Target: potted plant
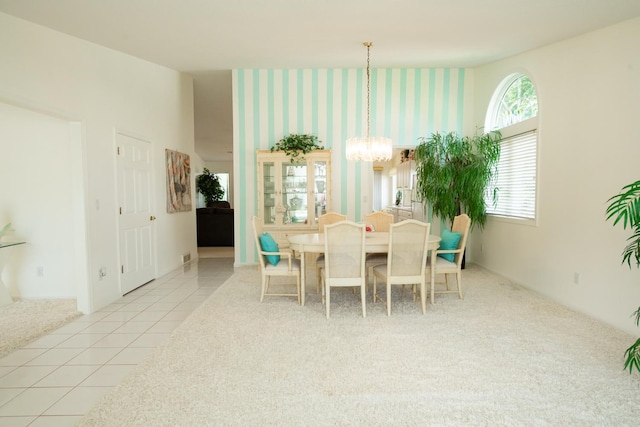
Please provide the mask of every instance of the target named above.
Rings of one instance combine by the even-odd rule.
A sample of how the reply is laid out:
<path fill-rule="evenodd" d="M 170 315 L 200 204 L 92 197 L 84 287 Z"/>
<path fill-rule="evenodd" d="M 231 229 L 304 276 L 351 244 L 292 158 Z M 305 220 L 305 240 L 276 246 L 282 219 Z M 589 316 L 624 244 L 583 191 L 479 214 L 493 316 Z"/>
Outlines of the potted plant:
<path fill-rule="evenodd" d="M 500 154 L 501 133 L 497 130 L 489 133 L 467 137 L 462 137 L 453 132 L 444 134 L 434 133 L 428 138 L 419 138 L 419 144 L 414 151 L 417 179 L 416 190 L 418 197 L 430 203 L 435 214 L 446 220 L 451 224 L 455 216 L 464 212 L 472 219 L 472 225 L 482 227 L 486 220 L 486 210 L 485 193 L 495 174 Z M 495 191 L 492 195 L 494 203 L 498 199 Z"/>
<path fill-rule="evenodd" d="M 224 190 L 217 176 L 209 171 L 208 168 L 204 168 L 203 173 L 196 177 L 196 189 L 204 196 L 206 207 L 216 201 L 220 201 L 224 195 Z"/>
<path fill-rule="evenodd" d="M 396 206 L 399 206 L 402 201 L 402 191 L 400 190 L 399 189 L 396 193 L 395 202 Z"/>
<path fill-rule="evenodd" d="M 622 188 L 620 193 L 615 195 L 608 200 L 609 204 L 606 210 L 607 220 L 614 219 L 613 226 L 622 223 L 623 229 L 629 228 L 633 230 L 633 234 L 627 239 L 628 244 L 624 249 L 622 253 L 622 263 L 627 263 L 631 269 L 632 258 L 634 259 L 636 266 L 640 268 L 640 180 Z M 628 368 L 630 373 L 635 369 L 640 373 L 640 338 L 626 350 L 625 355 L 626 359 L 624 369 Z M 640 307 L 631 315 L 635 317 L 636 325 L 640 327 Z"/>
<path fill-rule="evenodd" d="M 305 159 L 304 155 L 314 150 L 321 150 L 324 148 L 318 144 L 320 143 L 317 136 L 305 134 L 290 134 L 282 139 L 271 147 L 271 151 L 284 151 L 286 155 L 290 158 L 290 162 L 292 163 L 296 160 L 303 160 Z"/>

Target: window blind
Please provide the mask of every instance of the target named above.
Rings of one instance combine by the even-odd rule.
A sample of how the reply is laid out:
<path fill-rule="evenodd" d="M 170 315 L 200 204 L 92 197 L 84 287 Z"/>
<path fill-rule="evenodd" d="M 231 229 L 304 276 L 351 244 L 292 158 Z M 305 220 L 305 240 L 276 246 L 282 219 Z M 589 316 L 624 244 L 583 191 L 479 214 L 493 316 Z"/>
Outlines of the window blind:
<path fill-rule="evenodd" d="M 536 209 L 536 174 L 537 132 L 533 130 L 513 136 L 502 138 L 500 158 L 497 168 L 497 176 L 492 186 L 488 190 L 486 199 L 487 207 L 487 213 L 500 216 L 525 219 L 535 219 Z M 497 203 L 494 207 L 491 196 L 495 188 L 497 191 Z"/>

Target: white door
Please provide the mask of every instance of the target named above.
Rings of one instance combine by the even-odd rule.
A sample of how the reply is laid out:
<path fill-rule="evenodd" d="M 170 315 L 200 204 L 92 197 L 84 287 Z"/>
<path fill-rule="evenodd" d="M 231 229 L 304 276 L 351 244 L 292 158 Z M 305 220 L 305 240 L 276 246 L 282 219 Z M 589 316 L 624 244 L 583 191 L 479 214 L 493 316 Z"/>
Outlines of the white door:
<path fill-rule="evenodd" d="M 121 134 L 117 134 L 117 162 L 118 184 L 119 219 L 120 268 L 121 272 L 121 291 L 123 295 L 150 281 L 155 278 L 155 265 L 153 253 L 154 231 L 153 222 L 156 218 L 152 215 L 151 208 L 152 181 L 151 176 L 151 143 Z"/>

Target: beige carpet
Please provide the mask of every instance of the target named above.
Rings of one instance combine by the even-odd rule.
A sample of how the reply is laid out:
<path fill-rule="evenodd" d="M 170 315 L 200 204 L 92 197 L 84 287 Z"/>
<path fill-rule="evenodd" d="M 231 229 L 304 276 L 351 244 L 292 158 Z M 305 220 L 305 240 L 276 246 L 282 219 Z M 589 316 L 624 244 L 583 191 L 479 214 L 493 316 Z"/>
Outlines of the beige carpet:
<path fill-rule="evenodd" d="M 64 299 L 60 300 L 22 300 L 0 307 L 0 358 L 17 349 L 54 330 L 82 315 L 76 308 L 76 300 Z"/>
<path fill-rule="evenodd" d="M 346 289 L 333 292 L 332 319 L 326 320 L 320 298 L 311 290 L 304 308 L 288 298 L 270 298 L 259 304 L 259 276 L 255 270 L 239 271 L 195 311 L 170 337 L 81 421 L 82 426 L 166 426 L 363 425 L 372 426 L 405 425 L 523 425 L 546 426 L 585 425 L 636 426 L 640 417 L 640 376 L 623 371 L 623 352 L 636 338 L 558 305 L 471 264 L 463 273 L 466 286 L 465 300 L 460 300 L 454 295 L 439 296 L 424 317 L 408 293 L 393 292 L 392 316 L 387 318 L 383 303 L 368 304 L 368 317 L 361 318 L 358 297 Z"/>

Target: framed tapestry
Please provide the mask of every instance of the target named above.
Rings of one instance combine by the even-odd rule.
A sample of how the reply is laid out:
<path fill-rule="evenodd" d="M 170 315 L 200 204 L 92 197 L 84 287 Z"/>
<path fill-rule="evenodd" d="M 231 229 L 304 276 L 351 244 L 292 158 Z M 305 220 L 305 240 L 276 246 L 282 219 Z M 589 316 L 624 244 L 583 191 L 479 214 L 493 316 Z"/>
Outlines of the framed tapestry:
<path fill-rule="evenodd" d="M 191 178 L 190 159 L 189 155 L 172 150 L 166 149 L 167 187 L 167 212 L 170 213 L 190 211 L 192 207 L 191 187 L 190 182 Z"/>

